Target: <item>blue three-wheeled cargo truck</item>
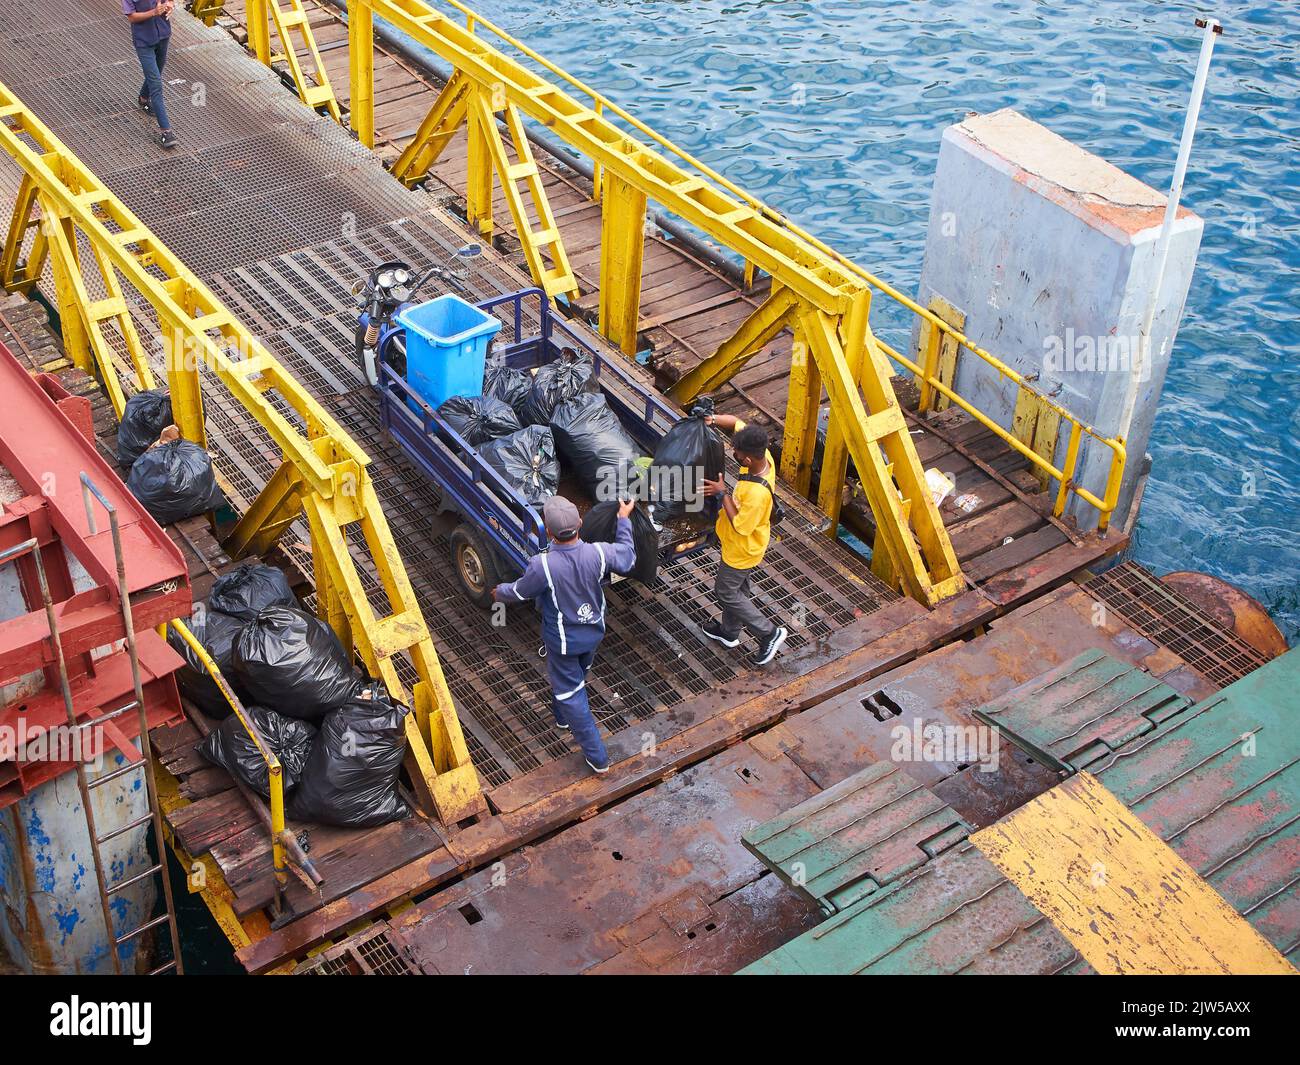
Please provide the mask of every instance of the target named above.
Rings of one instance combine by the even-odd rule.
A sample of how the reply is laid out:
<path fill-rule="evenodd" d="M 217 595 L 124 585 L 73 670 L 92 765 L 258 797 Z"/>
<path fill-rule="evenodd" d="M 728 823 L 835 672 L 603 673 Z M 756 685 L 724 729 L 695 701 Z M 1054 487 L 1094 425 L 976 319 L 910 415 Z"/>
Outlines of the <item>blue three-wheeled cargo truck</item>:
<path fill-rule="evenodd" d="M 473 305 L 450 293 L 416 305 L 410 298 L 432 276 L 456 286 L 457 277 L 438 267 L 418 279 L 404 263 L 383 263 L 356 287 L 360 310 L 356 342 L 358 359 L 377 394 L 382 428 L 439 489 L 441 510 L 454 512 L 461 519 L 450 536 L 451 557 L 462 589 L 473 602 L 490 606 L 493 586 L 521 574 L 529 558 L 549 547 L 539 505 L 533 505 L 440 416 L 436 405 L 452 395 L 481 395 L 485 365 L 500 364 L 530 372 L 570 351 L 591 359 L 594 379 L 628 434 L 649 455 L 680 416 L 631 373 L 622 359 L 606 359 L 554 312 L 541 289 L 533 288 L 503 295 Z M 687 514 L 665 523 L 659 532 L 659 563 L 663 566 L 706 548 L 712 543 L 710 523 L 702 514 Z M 585 512 L 592 503 L 572 477 L 562 477 L 559 489 Z"/>

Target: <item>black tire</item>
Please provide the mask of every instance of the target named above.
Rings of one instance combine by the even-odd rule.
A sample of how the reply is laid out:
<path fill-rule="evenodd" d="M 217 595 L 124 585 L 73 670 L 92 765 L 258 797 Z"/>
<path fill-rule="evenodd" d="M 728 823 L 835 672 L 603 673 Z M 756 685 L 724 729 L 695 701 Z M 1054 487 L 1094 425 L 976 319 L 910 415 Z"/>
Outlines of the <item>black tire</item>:
<path fill-rule="evenodd" d="M 468 524 L 462 522 L 450 535 L 450 550 L 454 569 L 462 591 L 470 601 L 483 608 L 490 608 L 493 602 L 492 591 L 501 580 L 501 573 L 496 554 L 480 531 Z"/>

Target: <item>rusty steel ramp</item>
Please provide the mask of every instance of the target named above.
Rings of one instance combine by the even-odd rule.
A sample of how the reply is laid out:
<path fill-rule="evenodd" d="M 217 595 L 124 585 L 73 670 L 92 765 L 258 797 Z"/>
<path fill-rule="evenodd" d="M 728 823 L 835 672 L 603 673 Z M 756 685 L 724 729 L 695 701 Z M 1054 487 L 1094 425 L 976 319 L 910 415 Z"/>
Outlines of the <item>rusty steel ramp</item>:
<path fill-rule="evenodd" d="M 1073 584 L 1038 599 L 995 622 L 985 636 L 944 647 L 900 666 L 879 658 L 875 672 L 805 710 L 779 720 L 656 786 L 633 794 L 577 825 L 504 857 L 502 866 L 481 870 L 385 922 L 386 942 L 426 973 L 520 972 L 734 972 L 806 932 L 812 936 L 835 926 L 820 922 L 826 909 L 850 912 L 901 891 L 916 892 L 932 869 L 953 869 L 974 894 L 998 882 L 998 873 L 965 839 L 1058 784 L 1061 776 L 1003 737 L 995 766 L 949 761 L 897 762 L 897 728 L 974 727 L 976 710 L 1049 669 L 1067 666 L 1077 647 L 1102 652 L 1131 672 L 1176 692 L 1184 707 L 1215 692 L 1185 662 L 1114 617 L 1096 627 L 1093 598 Z M 799 828 L 781 816 L 801 802 L 809 815 L 801 827 L 830 841 L 823 866 L 810 862 L 795 888 L 792 867 L 770 874 L 758 851 L 797 857 Z M 999 921 L 975 942 L 994 944 L 996 929 L 1014 928 L 1039 916 L 1030 904 L 1009 905 L 999 896 L 990 900 Z M 839 861 L 852 844 L 866 844 L 871 870 Z M 1237 828 L 1227 822 L 1214 826 L 1221 849 L 1228 847 Z M 1041 948 L 1061 966 L 1072 956 L 1067 942 L 1056 954 Z M 1022 964 L 1018 948 L 1002 958 L 1004 969 Z M 1031 947 L 1052 937 L 1050 928 L 1027 937 Z M 944 913 L 938 898 L 929 912 Z"/>
<path fill-rule="evenodd" d="M 868 897 L 752 964 L 745 971 L 758 974 L 915 973 L 1267 972 L 1292 972 L 1300 953 L 1300 892 L 1295 859 L 1300 832 L 1300 742 L 1290 720 L 1300 655 L 1290 652 L 1171 718 L 1155 731 L 1134 737 L 1093 766 L 1095 773 L 1072 774 L 1066 784 L 928 864 L 890 891 Z M 1098 814 L 1109 839 L 1129 846 L 1129 857 L 1160 871 L 1165 888 L 1124 894 L 1129 879 L 1117 855 L 1106 863 L 1119 895 L 1106 895 L 1106 876 L 1094 882 L 1098 903 L 1060 872 L 1048 879 L 1021 851 L 1035 827 L 1061 841 L 1058 853 L 1088 834 L 1083 823 L 1055 834 L 1053 802 L 1062 814 Z M 1097 906 L 1091 925 L 1076 914 L 1089 904 Z M 1176 916 L 1199 893 L 1195 916 Z M 1089 852 L 1094 862 L 1109 844 L 1098 843 Z M 1123 939 L 1133 940 L 1133 949 L 1115 949 Z M 1036 687 L 1020 697 L 1034 701 Z"/>

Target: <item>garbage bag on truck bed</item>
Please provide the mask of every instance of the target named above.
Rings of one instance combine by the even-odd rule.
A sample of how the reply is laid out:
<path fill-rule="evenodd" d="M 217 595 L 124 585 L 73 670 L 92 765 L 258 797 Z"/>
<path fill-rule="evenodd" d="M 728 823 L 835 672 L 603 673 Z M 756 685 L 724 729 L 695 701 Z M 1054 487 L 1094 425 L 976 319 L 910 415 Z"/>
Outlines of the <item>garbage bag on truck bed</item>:
<path fill-rule="evenodd" d="M 716 518 L 720 503 L 718 497 L 708 498 L 703 495 L 703 479 L 718 481 L 725 466 L 725 443 L 720 434 L 703 420 L 711 410 L 700 410 L 681 420 L 662 437 L 655 451 L 652 469 L 652 482 L 655 492 L 655 518 L 660 521 L 686 513 L 702 513 L 710 519 Z"/>
<path fill-rule="evenodd" d="M 129 469 L 145 450 L 157 441 L 164 428 L 173 422 L 173 416 L 169 394 L 163 389 L 153 389 L 136 393 L 127 399 L 120 423 L 117 438 L 117 461 L 123 467 Z"/>
<path fill-rule="evenodd" d="M 180 439 L 145 450 L 133 464 L 126 485 L 160 525 L 167 525 L 223 506 L 224 499 L 217 486 L 209 454 L 198 445 L 188 440 Z"/>
<path fill-rule="evenodd" d="M 560 467 L 552 431 L 548 426 L 529 426 L 509 435 L 492 441 L 477 448 L 480 457 L 498 471 L 505 480 L 520 493 L 527 502 L 539 505 L 557 492 L 560 474 Z"/>
<path fill-rule="evenodd" d="M 521 425 L 514 411 L 508 403 L 494 397 L 485 396 L 453 396 L 442 403 L 438 408 L 438 413 L 446 423 L 473 448 L 490 441 L 518 431 Z"/>
<path fill-rule="evenodd" d="M 540 367 L 532 377 L 529 394 L 523 403 L 521 417 L 525 424 L 547 425 L 559 404 L 580 394 L 598 392 L 599 388 L 594 378 L 594 368 L 590 356 L 567 349 L 557 359 Z"/>
<path fill-rule="evenodd" d="M 199 749 L 201 754 L 264 797 L 270 797 L 269 771 L 261 752 L 239 718 L 233 713 L 205 738 Z M 244 711 L 282 767 L 282 785 L 286 794 L 297 785 L 309 756 L 316 729 L 308 722 L 292 718 L 255 704 L 244 705 Z"/>
<path fill-rule="evenodd" d="M 235 642 L 232 657 L 234 673 L 241 687 L 253 701 L 295 718 L 314 721 L 347 702 L 353 695 L 358 681 L 347 654 L 329 625 L 301 609 L 284 606 L 273 606 L 263 610 L 242 629 Z"/>
<path fill-rule="evenodd" d="M 637 505 L 630 516 L 636 556 L 636 565 L 628 575 L 644 584 L 651 584 L 656 576 L 659 554 L 659 535 L 650 519 L 644 512 L 641 506 Z M 579 537 L 589 543 L 613 543 L 616 539 L 618 500 L 596 503 L 584 516 Z"/>
<path fill-rule="evenodd" d="M 531 375 L 525 371 L 501 363 L 488 366 L 485 371 L 482 394 L 501 400 L 509 405 L 524 425 L 528 424 L 524 414 L 524 406 L 530 391 L 532 379 Z"/>
<path fill-rule="evenodd" d="M 618 417 L 601 393 L 583 393 L 559 404 L 552 415 L 551 427 L 559 454 L 595 499 L 608 500 L 617 495 L 627 498 L 630 483 L 641 475 L 636 466 L 640 453 L 638 447 L 624 429 Z"/>
<path fill-rule="evenodd" d="M 253 620 L 261 610 L 271 606 L 299 606 L 298 602 L 283 572 L 278 568 L 258 563 L 247 562 L 215 580 L 209 595 L 208 607 L 246 622 Z"/>
<path fill-rule="evenodd" d="M 356 689 L 351 700 L 324 716 L 297 789 L 289 803 L 289 813 L 295 819 L 349 827 L 373 827 L 408 816 L 411 811 L 398 793 L 398 778 L 406 748 L 404 719 L 408 708 L 392 702 L 381 686 L 374 682 Z"/>
<path fill-rule="evenodd" d="M 237 694 L 242 696 L 233 676 L 232 663 L 233 644 L 246 622 L 197 603 L 193 616 L 186 624 Z M 223 719 L 232 712 L 229 703 L 196 654 L 173 627 L 169 626 L 166 641 L 181 655 L 185 663 L 177 673 L 181 693 L 211 718 Z"/>

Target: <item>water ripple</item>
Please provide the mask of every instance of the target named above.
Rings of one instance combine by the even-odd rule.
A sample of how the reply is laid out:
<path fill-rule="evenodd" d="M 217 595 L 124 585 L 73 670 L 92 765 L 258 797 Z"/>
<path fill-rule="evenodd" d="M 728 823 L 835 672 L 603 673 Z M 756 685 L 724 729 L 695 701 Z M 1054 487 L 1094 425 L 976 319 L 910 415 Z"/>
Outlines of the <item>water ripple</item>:
<path fill-rule="evenodd" d="M 480 0 L 482 12 L 904 291 L 915 291 L 923 253 L 929 196 L 941 130 L 967 113 L 1013 106 L 1160 189 L 1169 184 L 1198 45 L 1197 5 L 1183 0 L 1031 3 L 982 0 L 916 0 L 906 5 L 830 0 L 596 0 L 575 17 L 573 5 L 533 0 Z M 1155 462 L 1138 531 L 1136 557 L 1158 572 L 1187 568 L 1216 572 L 1267 603 L 1293 639 L 1300 633 L 1300 549 L 1295 486 L 1300 476 L 1297 351 L 1296 244 L 1300 229 L 1300 77 L 1295 66 L 1300 40 L 1292 4 L 1231 0 L 1218 6 L 1227 31 L 1218 44 L 1184 198 L 1206 221 L 1204 238 L 1151 447 Z"/>

